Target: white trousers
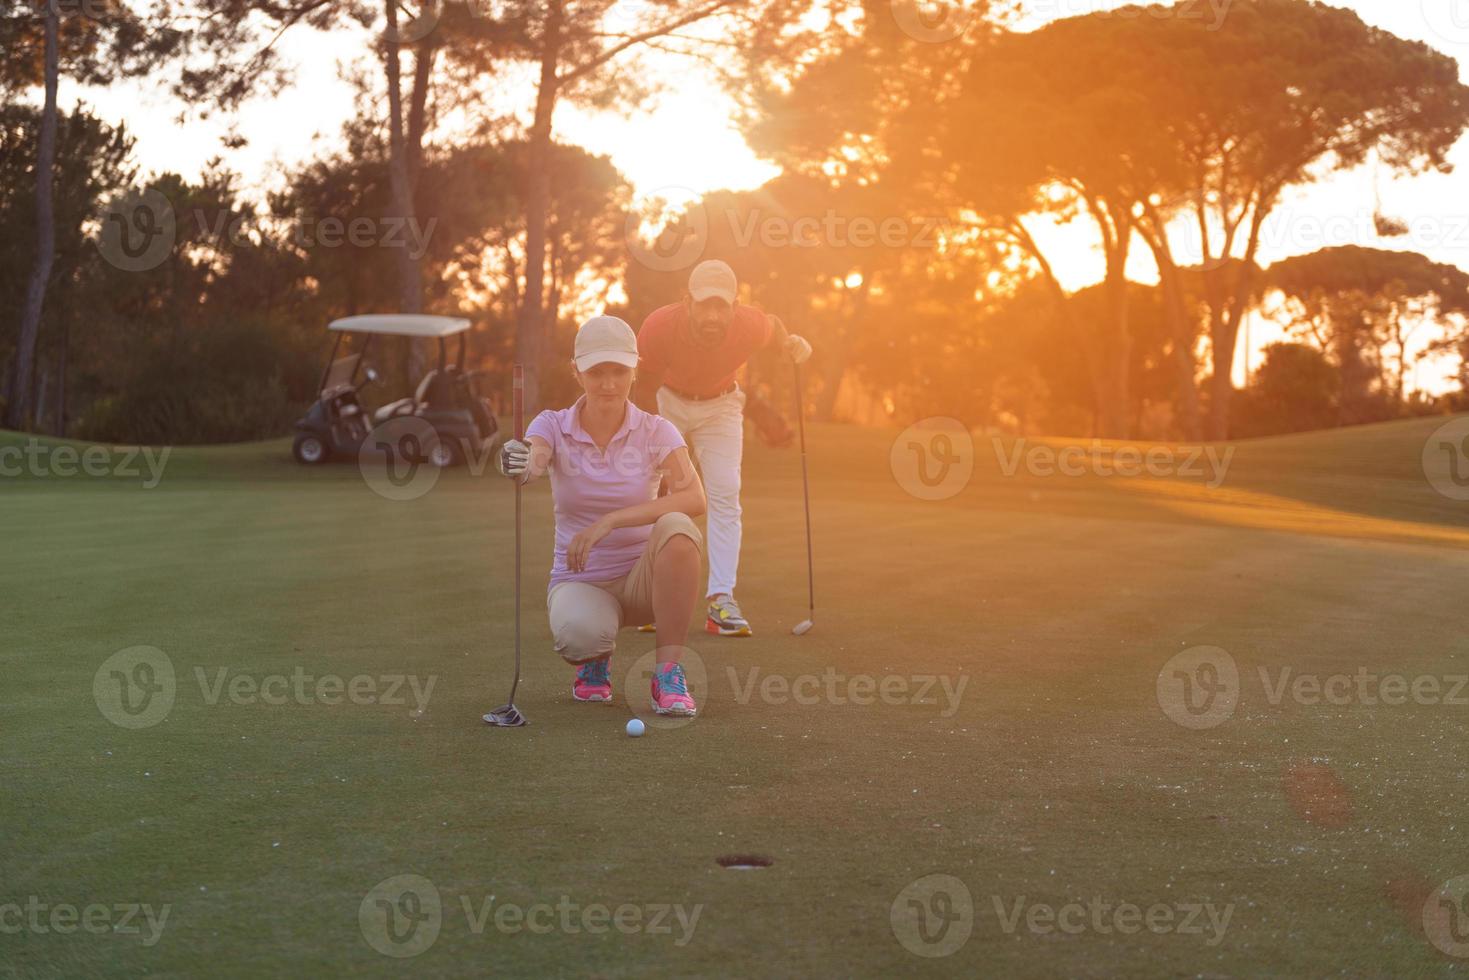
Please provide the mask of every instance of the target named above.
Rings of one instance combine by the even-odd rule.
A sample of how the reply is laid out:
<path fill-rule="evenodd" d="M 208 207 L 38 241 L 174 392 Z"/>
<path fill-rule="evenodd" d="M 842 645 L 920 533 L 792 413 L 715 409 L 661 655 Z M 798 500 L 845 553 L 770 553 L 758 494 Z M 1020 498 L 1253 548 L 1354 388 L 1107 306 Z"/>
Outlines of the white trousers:
<path fill-rule="evenodd" d="M 742 535 L 740 494 L 745 394 L 741 389 L 707 401 L 686 400 L 664 386 L 656 391 L 659 414 L 670 421 L 683 435 L 702 474 L 708 505 L 706 542 L 710 568 L 707 595 L 734 594 Z"/>

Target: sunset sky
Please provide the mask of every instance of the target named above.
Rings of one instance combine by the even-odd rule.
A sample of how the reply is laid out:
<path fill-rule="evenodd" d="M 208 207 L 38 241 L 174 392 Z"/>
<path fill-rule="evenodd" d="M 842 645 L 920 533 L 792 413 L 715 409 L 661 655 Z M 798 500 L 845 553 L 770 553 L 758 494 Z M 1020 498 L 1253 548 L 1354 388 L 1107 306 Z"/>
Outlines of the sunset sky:
<path fill-rule="evenodd" d="M 84 90 L 63 82 L 61 104 L 72 105 L 79 97 L 108 119 L 125 122 L 137 139 L 136 156 L 145 173 L 170 170 L 195 178 L 211 157 L 222 156 L 255 193 L 279 185 L 283 170 L 334 145 L 342 122 L 353 114 L 350 89 L 338 76 L 338 66 L 366 49 L 363 39 L 288 32 L 280 47 L 297 72 L 297 85 L 279 98 L 252 100 L 234 119 L 176 122 L 181 106 L 166 94 L 164 83 L 137 82 L 107 90 Z M 728 119 L 730 102 L 694 60 L 654 53 L 646 56 L 646 68 L 667 80 L 663 92 L 634 119 L 590 114 L 563 106 L 556 118 L 557 136 L 609 156 L 643 198 L 670 186 L 700 192 L 718 188 L 745 189 L 758 186 L 777 172 L 772 165 L 755 157 Z M 1375 200 L 1373 169 L 1369 166 L 1291 195 L 1266 227 L 1261 259 L 1266 262 L 1332 245 L 1357 244 L 1388 248 L 1409 248 L 1469 270 L 1469 169 L 1469 150 L 1462 141 L 1451 157 L 1462 166 L 1455 174 L 1394 180 L 1384 175 L 1377 181 L 1384 211 L 1408 222 L 1413 231 L 1406 239 L 1378 240 L 1371 229 Z M 1402 37 L 1424 41 L 1463 64 L 1469 61 L 1469 0 L 1356 0 L 1345 3 L 1367 21 Z M 1100 280 L 1103 261 L 1085 232 L 1069 228 L 1048 231 L 1041 244 L 1057 252 L 1057 272 L 1070 289 Z M 1111 0 L 1035 0 L 1026 3 L 1022 27 L 1121 5 Z M 1242 382 L 1246 355 L 1258 364 L 1258 348 L 1279 337 L 1279 332 L 1256 318 L 1250 338 L 1251 351 L 1241 350 L 1235 373 Z M 1443 366 L 1424 365 L 1417 384 L 1434 391 L 1444 387 Z M 1135 248 L 1133 276 L 1142 281 L 1156 281 L 1149 258 Z M 230 122 L 250 143 L 231 152 L 219 143 Z M 1229 0 L 1202 0 L 1204 17 L 1222 9 Z M 525 75 L 522 105 L 531 105 L 530 75 Z"/>

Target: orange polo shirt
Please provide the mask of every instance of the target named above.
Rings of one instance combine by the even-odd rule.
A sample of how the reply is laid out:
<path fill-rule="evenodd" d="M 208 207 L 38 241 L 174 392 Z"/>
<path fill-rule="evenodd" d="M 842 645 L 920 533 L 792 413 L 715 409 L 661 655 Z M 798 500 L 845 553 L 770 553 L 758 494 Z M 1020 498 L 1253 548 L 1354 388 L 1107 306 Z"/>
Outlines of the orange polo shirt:
<path fill-rule="evenodd" d="M 712 397 L 734 384 L 736 373 L 754 353 L 769 342 L 773 329 L 769 316 L 754 307 L 736 304 L 730 328 L 721 344 L 712 348 L 695 345 L 688 327 L 688 311 L 682 302 L 658 308 L 644 320 L 638 335 L 640 366 L 677 392 L 698 397 Z"/>

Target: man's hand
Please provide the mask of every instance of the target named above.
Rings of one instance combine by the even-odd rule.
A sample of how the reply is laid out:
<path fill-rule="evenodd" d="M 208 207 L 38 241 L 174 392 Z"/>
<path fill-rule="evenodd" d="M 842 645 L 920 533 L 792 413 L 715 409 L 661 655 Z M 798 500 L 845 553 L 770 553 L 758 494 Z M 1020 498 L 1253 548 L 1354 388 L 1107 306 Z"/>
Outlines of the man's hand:
<path fill-rule="evenodd" d="M 528 477 L 529 472 L 531 447 L 527 443 L 514 439 L 508 439 L 502 445 L 497 458 L 497 466 L 502 475 L 515 479 L 523 484 Z"/>
<path fill-rule="evenodd" d="M 786 354 L 791 357 L 792 361 L 798 365 L 805 363 L 810 357 L 812 353 L 812 345 L 802 337 L 794 334 L 788 334 L 784 347 Z"/>
<path fill-rule="evenodd" d="M 574 536 L 568 545 L 566 558 L 568 570 L 579 573 L 585 569 L 590 550 L 598 542 L 607 536 L 614 528 L 603 518 Z"/>

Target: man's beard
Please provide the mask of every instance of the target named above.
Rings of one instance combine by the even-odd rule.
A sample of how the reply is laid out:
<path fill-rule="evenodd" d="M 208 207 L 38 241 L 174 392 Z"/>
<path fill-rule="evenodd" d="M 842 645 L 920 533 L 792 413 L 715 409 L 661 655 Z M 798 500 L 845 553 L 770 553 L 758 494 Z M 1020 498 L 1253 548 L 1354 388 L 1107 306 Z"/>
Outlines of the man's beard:
<path fill-rule="evenodd" d="M 702 346 L 711 348 L 721 345 L 729 330 L 716 328 L 711 331 L 701 327 L 696 329 L 694 335 L 697 342 Z"/>

